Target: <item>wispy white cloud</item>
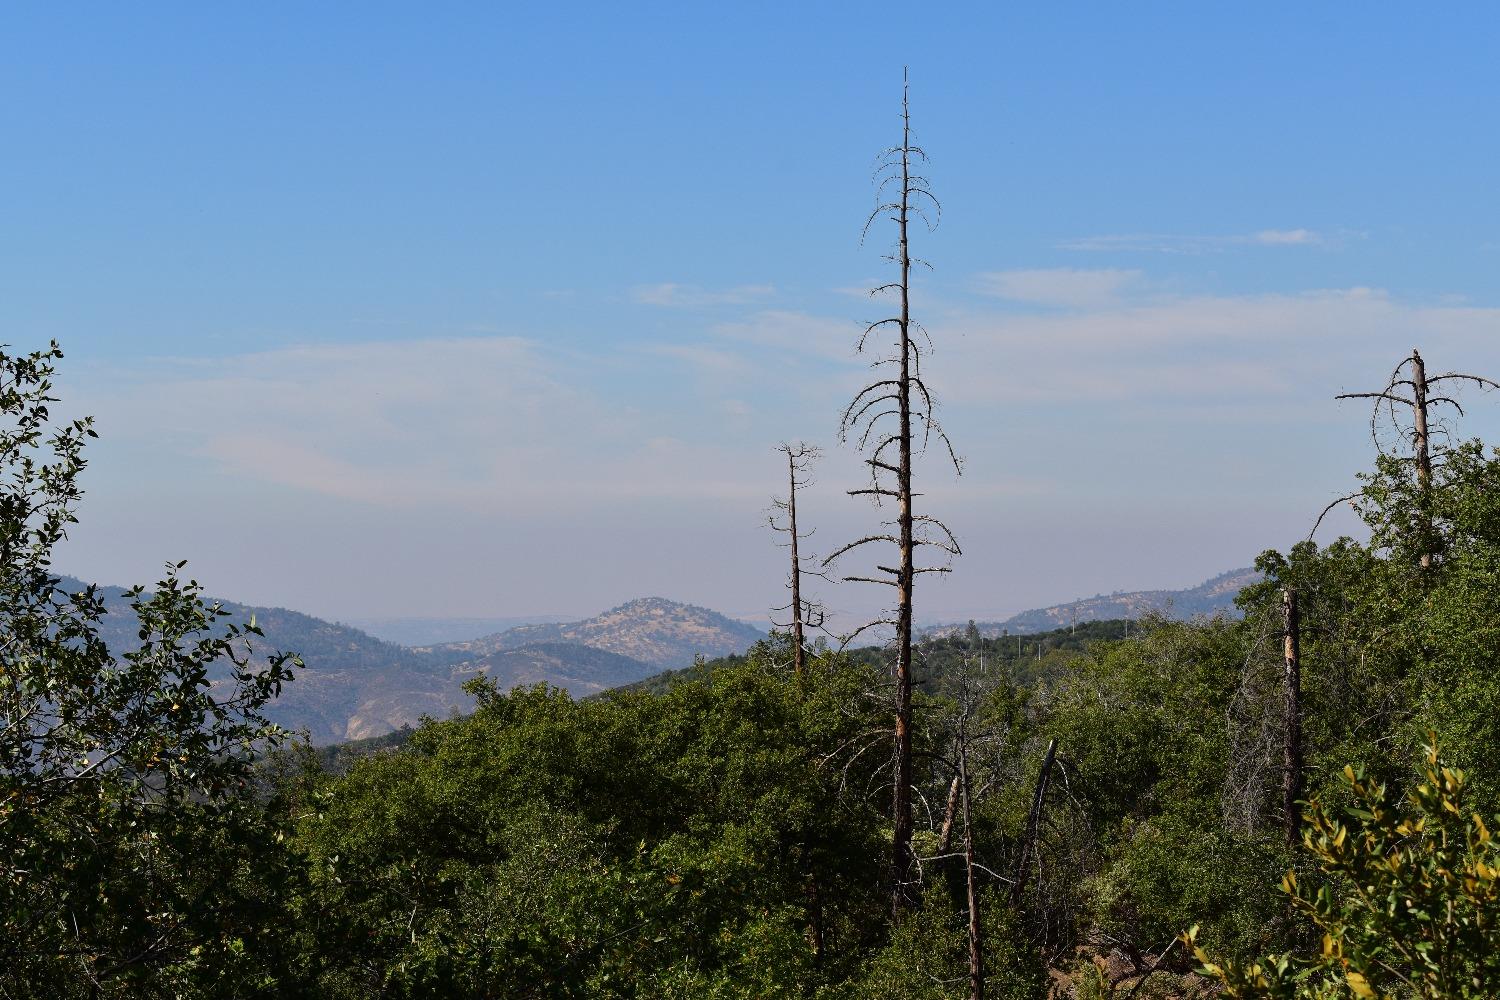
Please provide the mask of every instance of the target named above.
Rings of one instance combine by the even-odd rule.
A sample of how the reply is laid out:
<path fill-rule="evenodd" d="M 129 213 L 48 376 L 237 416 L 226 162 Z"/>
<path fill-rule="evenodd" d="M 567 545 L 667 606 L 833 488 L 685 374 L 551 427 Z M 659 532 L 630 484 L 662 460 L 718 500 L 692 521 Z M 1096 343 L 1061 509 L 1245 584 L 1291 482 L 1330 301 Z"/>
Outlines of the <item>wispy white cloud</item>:
<path fill-rule="evenodd" d="M 723 341 L 738 342 L 779 367 L 787 357 L 817 357 L 832 361 L 849 359 L 863 325 L 852 319 L 819 316 L 803 312 L 786 310 L 764 310 L 742 319 L 715 325 L 711 332 Z"/>
<path fill-rule="evenodd" d="M 1310 230 L 1302 228 L 1287 230 L 1280 230 L 1270 229 L 1259 231 L 1253 235 L 1252 240 L 1255 244 L 1274 246 L 1296 246 L 1317 245 L 1324 242 L 1323 236 Z"/>
<path fill-rule="evenodd" d="M 764 301 L 775 295 L 775 286 L 768 284 L 748 284 L 720 290 L 708 290 L 695 285 L 666 282 L 657 284 L 638 286 L 631 290 L 631 298 L 639 304 L 670 308 L 701 308 L 730 305 L 745 305 Z"/>
<path fill-rule="evenodd" d="M 1125 301 L 1067 313 L 971 314 L 949 325 L 939 336 L 933 380 L 954 404 L 1002 408 L 1004 400 L 1099 406 L 1122 418 L 1144 406 L 1154 410 L 1211 406 L 1239 428 L 1233 433 L 1252 436 L 1255 424 L 1235 408 L 1240 404 L 1274 399 L 1315 406 L 1330 419 L 1338 419 L 1337 408 L 1327 402 L 1338 390 L 1380 378 L 1415 343 L 1452 358 L 1493 357 L 1500 338 L 1500 309 L 1406 303 L 1381 290 L 1358 287 L 1291 294 L 1157 297 L 1145 302 Z"/>
<path fill-rule="evenodd" d="M 493 495 L 510 479 L 510 472 L 545 456 L 556 438 L 590 435 L 618 425 L 532 341 L 515 337 L 471 337 L 308 346 L 248 354 L 212 362 L 155 358 L 137 368 L 116 369 L 97 399 L 101 421 L 132 437 L 170 441 L 198 465 L 205 461 L 244 479 L 379 504 L 407 505 Z M 533 479 L 509 483 L 523 492 Z"/>
<path fill-rule="evenodd" d="M 869 373 L 852 348 L 860 326 L 851 320 L 777 310 L 709 328 L 702 343 L 659 345 L 607 357 L 576 355 L 525 337 L 476 337 L 298 347 L 205 362 L 152 360 L 135 369 L 112 367 L 80 402 L 98 414 L 107 435 L 251 482 L 387 506 L 516 510 L 570 503 L 601 504 L 611 497 L 760 498 L 766 487 L 753 469 L 767 442 L 804 435 L 830 444 L 842 398 Z M 1077 308 L 1053 312 L 977 311 L 945 317 L 931 329 L 936 349 L 923 368 L 948 408 L 947 423 L 960 447 L 994 438 L 994 428 L 1035 425 L 1038 413 L 1055 412 L 1073 422 L 1094 422 L 1101 441 L 1146 415 L 1175 412 L 1220 422 L 1230 440 L 1254 452 L 1267 400 L 1341 419 L 1331 395 L 1377 378 L 1412 345 L 1479 370 L 1500 370 L 1493 345 L 1500 342 L 1500 310 L 1444 304 L 1418 306 L 1366 288 L 1255 296 L 1114 296 L 1136 279 L 1133 273 L 1032 271 L 994 279 L 1001 292 L 1031 301 L 1080 303 Z M 1027 466 L 1025 447 L 1015 445 L 1015 461 L 993 469 L 972 464 L 964 481 L 976 490 L 1011 490 L 1012 473 Z M 1047 430 L 1044 449 L 1083 454 L 1099 445 L 1074 431 Z M 651 361 L 652 354 L 691 365 L 691 379 Z M 1032 456 L 1042 482 L 1066 481 L 1047 472 L 1050 459 Z"/>
<path fill-rule="evenodd" d="M 1013 301 L 1052 306 L 1077 307 L 1096 307 L 1116 301 L 1121 292 L 1139 280 L 1142 274 L 1138 270 L 1052 268 L 999 271 L 982 274 L 977 279 L 978 289 L 984 294 Z"/>
<path fill-rule="evenodd" d="M 1159 233 L 1094 235 L 1063 240 L 1056 245 L 1059 249 L 1090 252 L 1137 252 L 1179 254 L 1200 254 L 1220 252 L 1237 247 L 1257 246 L 1264 247 L 1336 247 L 1348 234 L 1341 233 L 1335 236 L 1304 228 L 1288 229 L 1265 229 L 1251 233 L 1212 235 L 1168 234 Z"/>
<path fill-rule="evenodd" d="M 642 350 L 649 354 L 679 361 L 701 374 L 720 375 L 731 375 L 742 374 L 749 366 L 748 361 L 741 353 L 703 344 L 657 343 L 643 346 Z"/>
<path fill-rule="evenodd" d="M 147 450 L 178 469 L 210 470 L 259 487 L 272 487 L 388 508 L 523 513 L 575 505 L 587 509 L 620 499 L 760 498 L 766 487 L 746 464 L 742 437 L 755 410 L 741 397 L 716 398 L 706 407 L 677 389 L 678 379 L 633 353 L 591 358 L 520 337 L 480 337 L 308 346 L 254 353 L 212 361 L 154 358 L 135 367 L 112 367 L 86 388 L 80 402 L 97 415 L 115 445 Z M 644 353 L 676 358 L 754 393 L 762 376 L 739 352 L 710 345 L 655 345 Z"/>

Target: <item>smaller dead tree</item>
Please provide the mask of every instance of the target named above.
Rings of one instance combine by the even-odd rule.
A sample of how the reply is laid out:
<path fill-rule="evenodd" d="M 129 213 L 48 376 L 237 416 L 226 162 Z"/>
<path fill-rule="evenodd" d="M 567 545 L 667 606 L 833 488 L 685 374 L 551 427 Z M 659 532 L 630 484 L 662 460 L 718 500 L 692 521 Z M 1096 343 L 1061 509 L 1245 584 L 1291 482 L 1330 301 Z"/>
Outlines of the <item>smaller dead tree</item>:
<path fill-rule="evenodd" d="M 1284 688 L 1283 803 L 1285 843 L 1289 849 L 1299 844 L 1300 814 L 1297 804 L 1301 798 L 1303 781 L 1303 754 L 1301 738 L 1302 718 L 1300 699 L 1300 617 L 1295 587 L 1288 586 L 1283 589 L 1284 655 Z"/>
<path fill-rule="evenodd" d="M 953 758 L 950 762 L 953 772 L 936 855 L 931 861 L 958 856 L 963 861 L 967 920 L 969 1000 L 983 1000 L 985 993 L 984 946 L 981 907 L 981 873 L 1000 880 L 999 875 L 976 859 L 973 824 L 973 804 L 1000 782 L 1006 781 L 1000 756 L 1008 741 L 1008 727 L 997 727 L 984 721 L 981 713 L 985 702 L 1003 680 L 986 674 L 981 654 L 976 671 L 974 661 L 965 657 L 956 677 L 958 708 L 952 735 Z M 962 825 L 962 850 L 956 856 L 951 849 L 954 829 L 959 821 Z M 974 770 L 978 757 L 983 779 L 976 789 Z"/>
<path fill-rule="evenodd" d="M 790 554 L 790 568 L 787 586 L 790 590 L 790 603 L 774 609 L 772 613 L 788 613 L 790 617 L 786 623 L 772 621 L 779 627 L 791 628 L 793 643 L 793 666 L 796 677 L 800 680 L 804 674 L 807 643 L 806 630 L 823 628 L 826 615 L 823 605 L 805 598 L 802 583 L 805 574 L 827 579 L 822 571 L 804 569 L 801 543 L 814 534 L 815 530 L 801 531 L 798 524 L 797 497 L 799 490 L 811 484 L 811 469 L 822 454 L 817 446 L 803 442 L 784 442 L 776 449 L 787 457 L 788 492 L 785 500 L 775 499 L 767 521 L 772 529 L 787 536 L 785 544 Z"/>
<path fill-rule="evenodd" d="M 1225 707 L 1224 720 L 1229 744 L 1224 786 L 1221 798 L 1224 828 L 1251 836 L 1263 829 L 1270 804 L 1268 786 L 1276 782 L 1277 801 L 1284 799 L 1285 753 L 1287 738 L 1285 630 L 1284 611 L 1279 606 L 1274 617 L 1256 617 L 1236 690 Z"/>
<path fill-rule="evenodd" d="M 1385 458 L 1414 464 L 1418 494 L 1418 526 L 1422 534 L 1419 562 L 1423 570 L 1431 569 L 1438 544 L 1431 512 L 1431 485 L 1434 467 L 1442 461 L 1446 448 L 1439 442 L 1451 439 L 1451 431 L 1438 416 L 1438 408 L 1446 406 L 1463 415 L 1463 408 L 1449 392 L 1449 387 L 1467 383 L 1485 389 L 1500 388 L 1500 383 L 1478 375 L 1454 372 L 1430 376 L 1418 350 L 1414 350 L 1393 369 L 1385 388 L 1378 391 L 1339 394 L 1335 399 L 1368 399 L 1373 401 L 1370 422 L 1371 435 L 1378 452 Z M 1382 426 L 1390 429 L 1411 451 L 1410 455 L 1392 453 L 1385 445 L 1382 436 Z M 1315 522 L 1310 539 L 1330 510 L 1360 495 L 1356 493 L 1336 499 L 1326 507 Z M 1409 409 L 1409 427 L 1401 413 Z"/>
<path fill-rule="evenodd" d="M 1018 903 L 1024 895 L 1031 859 L 1037 848 L 1043 809 L 1055 758 L 1056 742 L 1055 738 L 1049 741 L 1035 788 L 1019 859 L 1016 876 L 1012 889 L 1012 901 Z"/>
<path fill-rule="evenodd" d="M 967 732 L 963 732 L 959 742 L 958 774 L 961 790 L 964 831 L 964 851 L 968 921 L 970 1000 L 983 1000 L 984 992 L 983 949 L 982 930 L 971 817 L 971 786 L 968 768 L 968 743 Z M 963 722 L 966 728 L 967 718 Z"/>
<path fill-rule="evenodd" d="M 960 775 L 956 772 L 952 777 L 948 793 L 944 816 L 940 830 L 938 849 L 939 854 L 946 854 L 952 846 L 952 835 L 958 815 L 961 794 L 960 781 Z"/>

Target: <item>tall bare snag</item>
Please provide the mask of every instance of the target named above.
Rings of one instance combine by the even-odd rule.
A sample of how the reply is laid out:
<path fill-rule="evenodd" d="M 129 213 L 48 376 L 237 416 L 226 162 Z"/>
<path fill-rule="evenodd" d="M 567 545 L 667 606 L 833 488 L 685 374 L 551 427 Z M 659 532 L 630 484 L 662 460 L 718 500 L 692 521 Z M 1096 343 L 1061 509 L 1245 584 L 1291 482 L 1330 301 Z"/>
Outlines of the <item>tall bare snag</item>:
<path fill-rule="evenodd" d="M 894 628 L 894 722 L 891 885 L 893 912 L 898 915 L 917 901 L 917 867 L 912 848 L 912 632 L 914 583 L 920 574 L 950 572 L 949 565 L 917 566 L 916 550 L 928 546 L 950 558 L 961 553 L 953 534 L 938 519 L 914 513 L 913 458 L 936 438 L 958 472 L 960 463 L 934 412 L 936 403 L 921 375 L 921 361 L 932 345 L 924 329 L 912 319 L 910 275 L 914 259 L 910 252 L 909 233 L 912 217 L 920 217 L 931 229 L 941 209 L 925 178 L 913 169 L 926 161 L 926 153 L 912 142 L 908 88 L 903 84 L 901 145 L 883 151 L 877 169 L 877 204 L 865 223 L 866 236 L 877 221 L 889 221 L 896 229 L 897 242 L 886 259 L 898 268 L 898 279 L 873 289 L 872 296 L 895 295 L 899 311 L 867 325 L 856 347 L 863 354 L 878 336 L 890 334 L 890 352 L 878 355 L 871 365 L 879 376 L 855 395 L 841 417 L 840 441 L 855 440 L 871 476 L 868 485 L 849 494 L 870 497 L 879 508 L 895 507 L 895 520 L 883 522 L 882 530 L 856 540 L 831 553 L 824 565 L 866 546 L 892 546 L 895 565 L 877 562 L 870 572 L 843 576 L 845 580 L 890 586 L 896 594 L 890 615 L 863 625 Z"/>

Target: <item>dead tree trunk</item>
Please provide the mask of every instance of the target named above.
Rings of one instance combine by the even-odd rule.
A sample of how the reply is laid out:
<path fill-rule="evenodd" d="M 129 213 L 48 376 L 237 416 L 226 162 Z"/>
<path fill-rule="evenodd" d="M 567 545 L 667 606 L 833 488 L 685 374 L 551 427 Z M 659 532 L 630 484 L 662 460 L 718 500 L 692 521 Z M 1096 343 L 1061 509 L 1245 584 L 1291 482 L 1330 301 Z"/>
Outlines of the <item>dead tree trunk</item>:
<path fill-rule="evenodd" d="M 794 461 L 789 450 L 788 455 L 789 477 L 788 510 L 791 567 L 790 574 L 792 629 L 794 648 L 794 672 L 799 681 L 803 675 L 805 664 L 805 641 L 802 609 L 798 530 L 797 525 L 796 500 L 797 481 Z"/>
<path fill-rule="evenodd" d="M 1029 872 L 1030 861 L 1036 847 L 1043 805 L 1050 778 L 1050 772 L 1054 764 L 1056 739 L 1050 739 L 1034 792 L 1015 880 L 1012 890 L 1012 903 L 1019 903 L 1023 895 Z"/>
<path fill-rule="evenodd" d="M 1424 362 L 1415 348 L 1411 356 L 1413 376 L 1411 381 L 1414 399 L 1413 406 L 1413 443 L 1416 461 L 1418 492 L 1418 501 L 1421 506 L 1420 527 L 1423 532 L 1423 548 L 1419 560 L 1422 569 L 1427 570 L 1432 566 L 1433 529 L 1430 499 L 1432 471 L 1429 428 L 1428 424 L 1429 386 Z"/>
<path fill-rule="evenodd" d="M 956 469 L 959 463 L 934 413 L 935 403 L 919 372 L 923 350 L 914 335 L 922 329 L 911 317 L 910 219 L 915 215 L 928 220 L 927 210 L 939 207 L 924 178 L 912 170 L 915 161 L 925 160 L 925 153 L 912 143 L 908 95 L 903 86 L 902 145 L 886 151 L 879 188 L 881 199 L 866 223 L 866 233 L 877 218 L 886 217 L 896 225 L 897 240 L 889 259 L 898 266 L 899 279 L 876 288 L 873 294 L 894 293 L 900 301 L 897 314 L 867 325 L 857 347 L 861 351 L 876 330 L 894 331 L 893 355 L 878 358 L 875 367 L 892 366 L 892 377 L 876 380 L 857 393 L 841 417 L 840 440 L 857 434 L 860 448 L 872 449 L 865 461 L 871 472 L 870 487 L 848 492 L 869 496 L 878 504 L 894 500 L 897 515 L 884 532 L 864 537 L 832 553 L 825 564 L 854 549 L 878 541 L 896 546 L 895 565 L 876 565 L 881 576 L 845 576 L 844 580 L 876 583 L 894 587 L 896 599 L 891 617 L 868 623 L 894 627 L 894 743 L 892 765 L 892 806 L 893 834 L 890 877 L 893 913 L 897 915 L 917 902 L 917 866 L 913 851 L 912 766 L 912 709 L 913 605 L 915 577 L 924 573 L 950 571 L 948 566 L 917 566 L 916 548 L 932 545 L 951 556 L 960 554 L 956 539 L 938 519 L 914 513 L 913 456 L 934 436 L 943 442 Z M 884 201 L 885 189 L 898 183 L 900 195 Z"/>
<path fill-rule="evenodd" d="M 1285 841 L 1288 848 L 1295 847 L 1300 839 L 1300 812 L 1297 804 L 1302 797 L 1303 769 L 1303 756 L 1301 736 L 1300 675 L 1300 617 L 1296 588 L 1289 586 L 1283 589 L 1284 647 L 1284 690 L 1283 799 Z"/>
<path fill-rule="evenodd" d="M 1432 470 L 1430 452 L 1428 423 L 1429 387 L 1424 363 L 1418 351 L 1414 349 L 1410 359 L 1413 370 L 1412 387 L 1414 391 L 1413 411 L 1414 423 L 1414 444 L 1419 487 L 1425 490 L 1430 483 Z"/>
<path fill-rule="evenodd" d="M 788 492 L 786 500 L 773 500 L 773 509 L 768 519 L 772 529 L 788 535 L 787 545 L 790 551 L 790 571 L 788 581 L 791 597 L 790 604 L 773 610 L 790 612 L 789 625 L 792 635 L 794 673 L 800 682 L 804 674 L 806 659 L 806 629 L 822 627 L 823 611 L 820 605 L 808 601 L 803 597 L 802 578 L 804 574 L 800 543 L 813 532 L 799 533 L 797 509 L 797 491 L 810 483 L 810 469 L 821 453 L 816 446 L 798 442 L 781 444 L 777 449 L 786 455 L 788 468 Z M 785 523 L 778 523 L 778 512 L 785 517 Z"/>
<path fill-rule="evenodd" d="M 952 832 L 954 828 L 960 801 L 960 777 L 956 772 L 950 784 L 944 816 L 940 832 L 938 851 L 939 855 L 948 853 L 952 843 Z"/>
<path fill-rule="evenodd" d="M 898 910 L 912 903 L 915 860 L 912 848 L 913 824 L 911 787 L 912 603 L 914 589 L 911 400 L 910 259 L 908 230 L 910 201 L 909 107 L 903 94 L 903 138 L 901 158 L 901 198 L 898 218 L 899 292 L 900 297 L 898 405 L 899 413 L 897 491 L 899 542 L 899 570 L 897 574 L 897 708 L 895 718 L 895 766 L 893 800 L 894 833 L 893 852 L 893 907 Z"/>
<path fill-rule="evenodd" d="M 959 755 L 959 771 L 964 829 L 964 855 L 965 859 L 968 918 L 970 1000 L 984 1000 L 984 977 L 982 955 L 982 932 L 971 821 L 970 798 L 970 784 L 967 763 L 967 737 L 960 740 Z"/>

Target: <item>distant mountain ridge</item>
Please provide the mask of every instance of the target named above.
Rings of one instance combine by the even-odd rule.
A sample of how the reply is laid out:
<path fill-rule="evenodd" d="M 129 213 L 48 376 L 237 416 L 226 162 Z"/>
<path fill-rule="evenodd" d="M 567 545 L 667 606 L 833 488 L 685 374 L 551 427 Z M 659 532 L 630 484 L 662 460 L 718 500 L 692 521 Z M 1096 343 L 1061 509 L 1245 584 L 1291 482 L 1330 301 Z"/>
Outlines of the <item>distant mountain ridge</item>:
<path fill-rule="evenodd" d="M 989 638 L 1007 632 L 1018 634 L 1038 632 L 1067 627 L 1076 622 L 1122 619 L 1138 619 L 1151 612 L 1160 612 L 1182 620 L 1198 615 L 1224 614 L 1238 616 L 1234 600 L 1241 590 L 1261 579 L 1261 574 L 1250 567 L 1224 572 L 1197 586 L 1181 590 L 1154 590 L 1119 592 L 1022 612 L 1002 621 L 975 622 L 981 633 Z M 940 636 L 954 633 L 967 627 L 966 623 L 937 626 L 922 630 L 926 634 Z"/>
<path fill-rule="evenodd" d="M 479 656 L 541 643 L 573 643 L 624 655 L 663 669 L 675 669 L 690 665 L 696 656 L 714 657 L 742 652 L 751 644 L 766 635 L 765 631 L 705 608 L 654 597 L 637 599 L 580 622 L 525 625 L 468 641 L 423 647 L 423 651 Z"/>
<path fill-rule="evenodd" d="M 307 731 L 314 743 L 323 744 L 376 736 L 418 723 L 424 715 L 440 717 L 470 709 L 473 701 L 460 690 L 464 680 L 487 675 L 502 688 L 546 682 L 582 696 L 638 681 L 666 669 L 690 666 L 698 654 L 710 657 L 742 652 L 765 633 L 701 607 L 646 597 L 580 622 L 523 626 L 468 642 L 416 648 L 383 641 L 355 628 L 286 609 L 221 602 L 233 623 L 253 620 L 265 635 L 248 640 L 252 655 L 259 659 L 278 649 L 299 652 L 306 665 L 266 712 L 272 720 L 288 728 Z M 101 624 L 102 637 L 116 654 L 135 647 L 137 626 L 124 588 L 99 587 L 109 612 Z M 83 580 L 65 576 L 59 585 L 68 592 L 84 588 Z"/>
<path fill-rule="evenodd" d="M 741 653 L 766 634 L 762 629 L 702 607 L 655 597 L 636 599 L 583 621 L 521 625 L 470 640 L 415 647 L 380 640 L 357 628 L 285 609 L 221 602 L 235 622 L 255 621 L 265 634 L 250 641 L 252 655 L 259 659 L 276 650 L 298 651 L 307 665 L 266 713 L 286 728 L 307 731 L 314 743 L 323 744 L 374 737 L 418 723 L 423 716 L 441 717 L 468 710 L 473 703 L 460 687 L 469 678 L 486 675 L 502 688 L 546 682 L 582 696 L 638 682 L 662 672 L 690 667 L 697 656 L 712 658 Z M 1116 593 L 1024 612 L 1002 621 L 976 623 L 984 635 L 1037 633 L 1079 622 L 1138 617 L 1160 610 L 1177 617 L 1234 612 L 1233 600 L 1242 588 L 1260 578 L 1254 570 L 1241 569 L 1222 574 L 1194 588 Z M 102 623 L 103 638 L 116 653 L 135 647 L 137 627 L 122 587 L 99 587 L 110 612 Z M 946 635 L 967 626 L 955 624 L 922 629 L 925 635 Z M 84 582 L 65 576 L 60 585 L 66 590 L 82 589 Z"/>

